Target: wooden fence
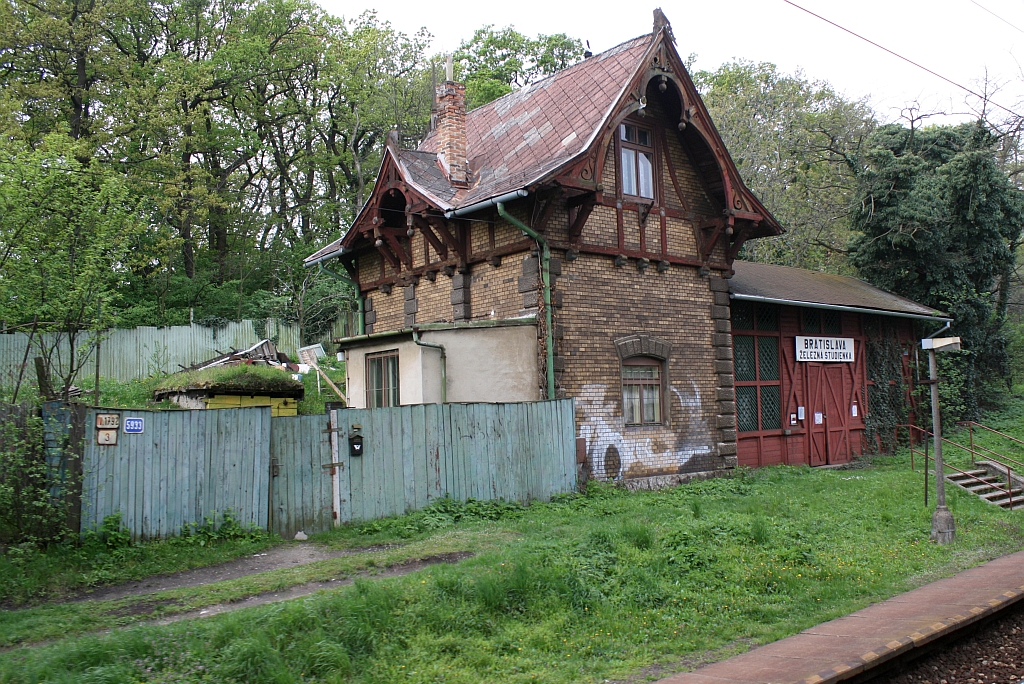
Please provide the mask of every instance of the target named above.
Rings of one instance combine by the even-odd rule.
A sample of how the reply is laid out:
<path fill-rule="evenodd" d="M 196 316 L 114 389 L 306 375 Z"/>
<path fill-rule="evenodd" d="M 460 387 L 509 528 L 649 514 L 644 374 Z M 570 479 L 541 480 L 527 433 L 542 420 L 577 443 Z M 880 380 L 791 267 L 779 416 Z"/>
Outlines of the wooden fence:
<path fill-rule="evenodd" d="M 335 524 L 393 516 L 422 508 L 443 495 L 459 499 L 547 500 L 551 495 L 572 491 L 576 485 L 574 402 L 570 400 L 514 404 L 467 404 L 421 405 L 382 409 L 334 409 L 326 415 L 270 418 L 270 408 L 166 412 L 88 409 L 85 434 L 82 530 L 94 527 L 119 510 L 134 539 L 167 537 L 178 533 L 184 525 L 231 510 L 239 521 L 271 530 L 286 538 L 323 531 Z M 115 447 L 96 444 L 96 413 L 117 413 L 121 427 Z M 143 434 L 124 434 L 125 418 L 144 418 Z M 351 455 L 350 437 L 362 436 L 362 456 Z"/>

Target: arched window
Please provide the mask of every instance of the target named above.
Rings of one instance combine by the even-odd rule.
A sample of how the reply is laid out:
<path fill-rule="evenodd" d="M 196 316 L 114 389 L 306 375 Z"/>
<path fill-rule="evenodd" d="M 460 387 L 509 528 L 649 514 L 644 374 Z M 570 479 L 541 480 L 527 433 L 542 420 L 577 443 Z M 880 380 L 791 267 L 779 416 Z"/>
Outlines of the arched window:
<path fill-rule="evenodd" d="M 670 345 L 665 341 L 646 335 L 632 335 L 615 341 L 620 358 L 621 379 L 624 423 L 629 426 L 665 424 L 665 396 L 667 361 Z"/>

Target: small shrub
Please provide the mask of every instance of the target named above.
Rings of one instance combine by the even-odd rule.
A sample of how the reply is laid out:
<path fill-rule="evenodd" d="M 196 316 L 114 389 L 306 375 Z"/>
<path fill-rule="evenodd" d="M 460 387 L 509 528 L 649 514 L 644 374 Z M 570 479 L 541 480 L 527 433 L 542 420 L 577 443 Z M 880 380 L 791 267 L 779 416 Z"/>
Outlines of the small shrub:
<path fill-rule="evenodd" d="M 620 529 L 619 533 L 625 542 L 640 550 L 647 550 L 653 547 L 654 543 L 654 536 L 650 527 L 644 523 L 631 521 L 624 524 Z"/>
<path fill-rule="evenodd" d="M 63 501 L 50 495 L 55 475 L 48 464 L 44 447 L 44 431 L 43 420 L 36 407 L 30 405 L 20 406 L 3 405 L 4 419 L 0 427 L 0 544 L 15 545 L 30 543 L 41 547 L 67 536 L 66 509 Z"/>
<path fill-rule="evenodd" d="M 756 544 L 763 545 L 768 541 L 770 534 L 770 526 L 764 517 L 756 516 L 751 525 L 751 538 Z"/>
<path fill-rule="evenodd" d="M 218 541 L 233 540 L 249 540 L 258 541 L 266 538 L 268 533 L 256 526 L 239 523 L 232 509 L 227 509 L 220 518 L 221 523 L 217 524 L 217 515 L 216 511 L 212 516 L 205 516 L 201 524 L 194 522 L 188 524 L 183 527 L 179 536 L 170 542 L 204 547 Z"/>

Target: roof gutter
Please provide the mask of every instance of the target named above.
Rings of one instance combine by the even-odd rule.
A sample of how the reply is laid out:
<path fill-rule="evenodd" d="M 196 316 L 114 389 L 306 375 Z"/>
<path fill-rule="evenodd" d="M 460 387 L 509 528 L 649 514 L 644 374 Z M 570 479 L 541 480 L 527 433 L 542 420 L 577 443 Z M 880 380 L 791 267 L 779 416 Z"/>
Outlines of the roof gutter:
<path fill-rule="evenodd" d="M 766 297 L 753 295 L 731 294 L 729 298 L 744 301 L 762 302 L 801 307 L 834 310 L 913 319 L 952 322 L 953 319 L 949 317 L 888 311 L 884 310 L 842 305 L 834 305 L 803 301 Z"/>
<path fill-rule="evenodd" d="M 346 247 L 342 246 L 339 250 L 321 256 L 314 260 L 308 260 L 303 262 L 304 268 L 311 268 L 329 260 L 343 255 L 349 251 Z"/>
<path fill-rule="evenodd" d="M 554 369 L 553 325 L 552 312 L 550 270 L 551 251 L 547 240 L 536 231 L 506 212 L 503 202 L 496 202 L 496 207 L 499 215 L 507 221 L 517 227 L 525 234 L 537 241 L 541 246 L 541 275 L 545 313 L 546 378 L 547 392 L 547 400 L 554 400 L 556 396 Z M 526 196 L 526 190 L 520 190 L 523 194 L 518 196 Z"/>
<path fill-rule="evenodd" d="M 476 203 L 450 211 L 446 211 L 444 215 L 448 219 L 459 217 L 481 210 L 500 205 L 510 201 L 528 196 L 528 191 L 524 189 L 519 189 L 514 191 Z"/>
<path fill-rule="evenodd" d="M 359 283 L 351 278 L 342 275 L 330 269 L 323 265 L 323 261 L 326 257 L 313 262 L 318 266 L 319 272 L 323 273 L 335 279 L 349 284 L 354 288 L 357 304 L 357 334 L 361 335 L 365 333 L 365 307 L 364 296 L 360 290 Z M 312 266 L 312 264 L 306 267 Z"/>

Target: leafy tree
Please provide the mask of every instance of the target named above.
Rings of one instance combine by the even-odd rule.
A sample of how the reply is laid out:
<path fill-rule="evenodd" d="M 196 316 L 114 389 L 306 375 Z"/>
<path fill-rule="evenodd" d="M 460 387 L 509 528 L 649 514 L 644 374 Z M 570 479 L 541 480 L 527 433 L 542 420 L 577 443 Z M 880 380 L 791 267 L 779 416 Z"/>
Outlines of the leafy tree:
<path fill-rule="evenodd" d="M 467 107 L 475 108 L 550 75 L 579 61 L 583 55 L 582 41 L 563 34 L 538 35 L 536 39 L 530 39 L 510 26 L 497 30 L 490 24 L 476 31 L 471 39 L 462 42 L 453 57 L 457 67 L 456 77 L 466 82 Z"/>
<path fill-rule="evenodd" d="M 138 260 L 135 248 L 147 229 L 146 217 L 123 178 L 113 173 L 89 170 L 79 160 L 82 145 L 61 134 L 49 134 L 35 150 L 17 142 L 4 142 L 0 148 L 0 318 L 11 321 L 34 321 L 45 337 L 37 335 L 33 340 L 48 363 L 50 373 L 58 376 L 65 398 L 94 342 L 96 332 L 109 323 L 111 306 L 116 303 L 118 285 Z M 65 356 L 55 354 L 62 345 L 71 352 Z M 106 304 L 107 316 L 101 313 Z"/>
<path fill-rule="evenodd" d="M 784 235 L 747 244 L 741 257 L 753 260 L 834 272 L 850 271 L 845 251 L 850 237 L 849 205 L 856 186 L 855 175 L 844 161 L 876 125 L 872 113 L 864 101 L 846 99 L 825 82 L 808 80 L 800 73 L 782 75 L 774 64 L 739 61 L 724 64 L 715 71 L 695 71 L 694 80 L 744 180 L 786 229 Z"/>
<path fill-rule="evenodd" d="M 878 286 L 949 313 L 954 319 L 952 333 L 963 338 L 964 352 L 945 356 L 946 396 L 959 399 L 950 417 L 960 419 L 976 417 L 985 373 L 1000 378 L 1008 376 L 1004 315 L 996 305 L 999 280 L 1015 263 L 1011 245 L 1019 242 L 1024 224 L 1024 198 L 998 166 L 995 154 L 996 137 L 981 122 L 957 126 L 932 127 L 916 130 L 897 125 L 882 126 L 870 137 L 861 154 L 849 158 L 859 182 L 853 216 L 857 236 L 852 243 L 852 263 L 863 277 Z"/>

